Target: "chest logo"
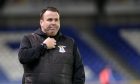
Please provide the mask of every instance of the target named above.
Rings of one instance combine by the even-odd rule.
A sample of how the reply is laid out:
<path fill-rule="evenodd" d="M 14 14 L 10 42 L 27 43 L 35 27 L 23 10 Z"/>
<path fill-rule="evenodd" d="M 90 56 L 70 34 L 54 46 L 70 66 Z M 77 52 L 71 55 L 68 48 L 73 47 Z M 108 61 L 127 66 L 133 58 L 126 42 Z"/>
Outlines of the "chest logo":
<path fill-rule="evenodd" d="M 66 52 L 64 48 L 67 46 L 60 45 L 58 46 L 59 48 L 59 52 L 64 53 Z"/>

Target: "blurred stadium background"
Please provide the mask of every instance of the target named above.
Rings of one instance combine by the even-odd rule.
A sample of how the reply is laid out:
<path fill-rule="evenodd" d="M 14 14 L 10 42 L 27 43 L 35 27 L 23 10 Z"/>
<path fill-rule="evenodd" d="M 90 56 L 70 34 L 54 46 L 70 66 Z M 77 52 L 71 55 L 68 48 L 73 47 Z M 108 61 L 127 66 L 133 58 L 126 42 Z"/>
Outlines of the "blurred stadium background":
<path fill-rule="evenodd" d="M 140 84 L 140 37 L 140 0 L 1 0 L 0 3 L 0 84 L 21 84 L 21 82 L 23 71 L 22 65 L 18 62 L 18 54 L 17 56 L 20 41 L 23 35 L 29 33 L 33 31 L 39 27 L 39 14 L 42 8 L 49 6 L 53 6 L 58 7 L 61 13 L 61 31 L 67 35 L 72 37 L 75 39 L 78 46 L 79 47 L 84 64 L 86 73 L 86 84 Z"/>

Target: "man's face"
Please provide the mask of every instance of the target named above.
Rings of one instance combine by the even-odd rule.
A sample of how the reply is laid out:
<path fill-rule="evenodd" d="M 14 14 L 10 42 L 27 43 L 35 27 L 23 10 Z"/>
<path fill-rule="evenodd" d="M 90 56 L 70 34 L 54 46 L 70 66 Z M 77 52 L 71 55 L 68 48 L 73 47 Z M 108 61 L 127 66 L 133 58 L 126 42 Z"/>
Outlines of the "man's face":
<path fill-rule="evenodd" d="M 57 12 L 47 11 L 43 14 L 41 21 L 40 19 L 40 22 L 41 30 L 49 36 L 55 36 L 59 30 L 60 28 L 60 21 L 59 14 Z"/>

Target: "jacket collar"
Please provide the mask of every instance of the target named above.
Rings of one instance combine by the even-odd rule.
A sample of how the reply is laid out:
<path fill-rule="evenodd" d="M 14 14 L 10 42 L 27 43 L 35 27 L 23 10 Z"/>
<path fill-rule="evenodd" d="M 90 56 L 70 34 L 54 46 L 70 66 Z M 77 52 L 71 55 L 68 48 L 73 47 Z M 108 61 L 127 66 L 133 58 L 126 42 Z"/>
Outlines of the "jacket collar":
<path fill-rule="evenodd" d="M 34 33 L 44 38 L 47 38 L 48 37 L 46 33 L 42 32 L 41 28 L 38 28 Z M 53 38 L 57 40 L 61 39 L 60 38 L 60 36 L 62 36 L 62 34 L 59 30 L 57 34 L 57 35 L 50 38 Z"/>

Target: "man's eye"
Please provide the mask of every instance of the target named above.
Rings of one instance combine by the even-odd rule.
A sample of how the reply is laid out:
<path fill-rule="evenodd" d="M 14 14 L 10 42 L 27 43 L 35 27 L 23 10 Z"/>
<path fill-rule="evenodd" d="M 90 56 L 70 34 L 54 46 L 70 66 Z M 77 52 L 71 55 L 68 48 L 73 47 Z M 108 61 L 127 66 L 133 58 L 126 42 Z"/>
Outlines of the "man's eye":
<path fill-rule="evenodd" d="M 58 19 L 55 19 L 55 21 L 58 21 Z"/>
<path fill-rule="evenodd" d="M 47 21 L 52 21 L 52 19 L 48 19 Z"/>

